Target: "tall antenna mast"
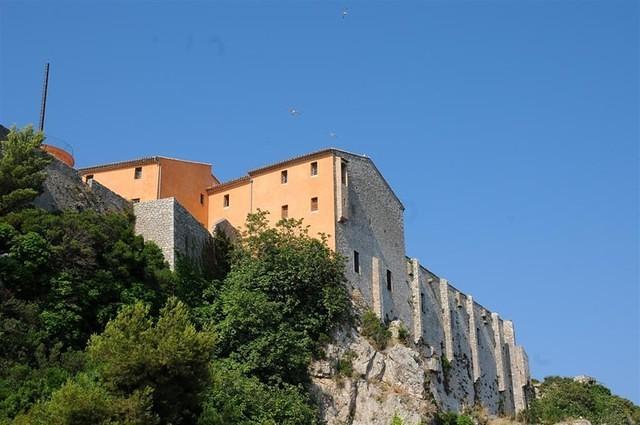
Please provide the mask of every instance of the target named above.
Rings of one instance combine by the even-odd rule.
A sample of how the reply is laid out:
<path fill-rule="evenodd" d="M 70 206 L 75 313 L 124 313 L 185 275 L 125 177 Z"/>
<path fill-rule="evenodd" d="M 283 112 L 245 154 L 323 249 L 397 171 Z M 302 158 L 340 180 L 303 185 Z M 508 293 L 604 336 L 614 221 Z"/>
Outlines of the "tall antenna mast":
<path fill-rule="evenodd" d="M 44 131 L 44 127 L 46 107 L 47 96 L 48 88 L 49 70 L 50 64 L 47 62 L 45 65 L 45 72 L 43 85 L 41 108 L 39 126 L 39 131 L 42 132 Z"/>

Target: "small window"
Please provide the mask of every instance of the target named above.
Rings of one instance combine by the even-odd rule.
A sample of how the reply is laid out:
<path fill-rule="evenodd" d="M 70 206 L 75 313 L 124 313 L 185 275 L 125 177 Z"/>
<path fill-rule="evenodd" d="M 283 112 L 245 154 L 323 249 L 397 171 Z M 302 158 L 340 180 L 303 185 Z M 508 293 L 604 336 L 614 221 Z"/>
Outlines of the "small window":
<path fill-rule="evenodd" d="M 310 165 L 310 175 L 312 176 L 316 176 L 318 173 L 318 163 L 316 162 L 312 162 Z"/>
<path fill-rule="evenodd" d="M 142 175 L 142 167 L 136 167 L 134 171 L 134 179 L 141 179 Z"/>
<path fill-rule="evenodd" d="M 94 175 L 92 174 L 85 176 L 85 182 L 87 183 L 91 183 L 94 177 Z"/>
<path fill-rule="evenodd" d="M 390 270 L 387 270 L 386 272 L 386 276 L 387 290 L 391 292 L 392 290 L 392 274 Z"/>
<path fill-rule="evenodd" d="M 201 193 L 200 196 L 200 204 L 203 205 L 204 205 L 204 194 Z"/>
<path fill-rule="evenodd" d="M 281 218 L 285 219 L 288 218 L 288 205 L 283 205 L 281 208 Z"/>
<path fill-rule="evenodd" d="M 225 194 L 223 200 L 223 207 L 225 207 L 225 208 L 230 206 L 230 198 L 229 194 Z"/>
<path fill-rule="evenodd" d="M 426 313 L 425 301 L 425 297 L 424 293 L 421 293 L 420 296 L 420 301 L 421 309 L 422 313 Z"/>
<path fill-rule="evenodd" d="M 318 210 L 318 197 L 313 197 L 312 199 L 311 197 L 310 207 L 312 212 Z"/>
<path fill-rule="evenodd" d="M 130 201 L 133 203 L 138 203 L 140 202 L 140 198 L 134 198 Z"/>
<path fill-rule="evenodd" d="M 356 274 L 360 274 L 360 267 L 359 252 L 358 252 L 354 250 L 354 271 Z"/>
<path fill-rule="evenodd" d="M 281 184 L 286 184 L 288 181 L 288 172 L 287 170 L 283 170 L 282 172 L 281 170 Z"/>
<path fill-rule="evenodd" d="M 344 162 L 341 162 L 341 181 L 342 185 L 348 185 L 347 166 L 346 162 L 342 161 Z"/>

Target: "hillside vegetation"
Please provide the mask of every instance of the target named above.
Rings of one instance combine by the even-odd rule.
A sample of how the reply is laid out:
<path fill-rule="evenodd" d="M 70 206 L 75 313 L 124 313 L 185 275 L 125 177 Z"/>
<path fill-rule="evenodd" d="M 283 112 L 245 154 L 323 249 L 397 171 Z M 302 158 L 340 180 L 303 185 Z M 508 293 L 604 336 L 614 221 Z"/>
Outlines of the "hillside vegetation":
<path fill-rule="evenodd" d="M 49 157 L 38 148 L 44 137 L 30 128 L 11 132 L 0 148 L 0 423 L 42 424 L 314 424 L 318 414 L 306 391 L 308 364 L 336 325 L 348 317 L 349 305 L 342 272 L 344 263 L 320 240 L 310 237 L 300 221 L 286 220 L 269 229 L 264 212 L 249 216 L 245 236 L 233 246 L 221 236 L 214 243 L 216 253 L 197 265 L 183 259 L 175 272 L 169 270 L 158 247 L 134 234 L 132 216 L 118 213 L 100 214 L 90 211 L 52 213 L 30 207 L 30 202 L 38 195 Z"/>
<path fill-rule="evenodd" d="M 588 420 L 593 424 L 626 425 L 640 424 L 640 407 L 636 406 L 631 402 L 620 397 L 613 395 L 609 389 L 600 384 L 578 382 L 571 378 L 553 377 L 548 377 L 539 385 L 539 397 L 532 402 L 528 411 L 524 418 L 530 423 L 542 424 L 546 425 L 568 420 L 584 418 Z"/>

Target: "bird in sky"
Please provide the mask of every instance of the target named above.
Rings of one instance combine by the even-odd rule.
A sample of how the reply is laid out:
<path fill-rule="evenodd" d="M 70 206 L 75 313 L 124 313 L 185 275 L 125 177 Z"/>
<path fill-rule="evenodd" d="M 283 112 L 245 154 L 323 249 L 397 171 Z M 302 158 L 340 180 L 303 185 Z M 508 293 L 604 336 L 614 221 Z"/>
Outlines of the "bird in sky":
<path fill-rule="evenodd" d="M 343 19 L 348 15 L 348 11 L 347 9 L 343 9 L 342 13 L 342 17 Z"/>
<path fill-rule="evenodd" d="M 293 116 L 295 116 L 299 115 L 299 111 L 296 108 L 292 107 L 289 109 L 289 113 Z"/>

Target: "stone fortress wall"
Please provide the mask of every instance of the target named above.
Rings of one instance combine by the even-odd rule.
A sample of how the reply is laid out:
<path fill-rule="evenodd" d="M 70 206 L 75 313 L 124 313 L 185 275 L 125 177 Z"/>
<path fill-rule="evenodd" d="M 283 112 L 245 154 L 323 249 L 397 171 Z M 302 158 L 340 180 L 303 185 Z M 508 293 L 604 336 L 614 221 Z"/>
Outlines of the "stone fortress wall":
<path fill-rule="evenodd" d="M 419 260 L 408 258 L 405 253 L 403 206 L 372 162 L 366 157 L 340 152 L 336 159 L 336 171 L 344 161 L 348 169 L 348 180 L 344 186 L 336 177 L 336 184 L 341 186 L 337 191 L 338 207 L 348 211 L 336 215 L 347 219 L 336 222 L 336 248 L 347 260 L 346 275 L 354 298 L 371 307 L 378 316 L 386 322 L 400 320 L 413 336 L 415 342 L 431 357 L 439 361 L 428 363 L 437 366 L 431 371 L 438 378 L 432 381 L 432 394 L 443 408 L 459 411 L 466 406 L 482 405 L 492 413 L 512 414 L 526 409 L 526 389 L 530 381 L 528 362 L 524 349 L 516 345 L 513 323 L 504 320 L 475 301 L 472 296 L 463 293 L 419 264 Z M 354 264 L 357 251 L 359 267 Z"/>

